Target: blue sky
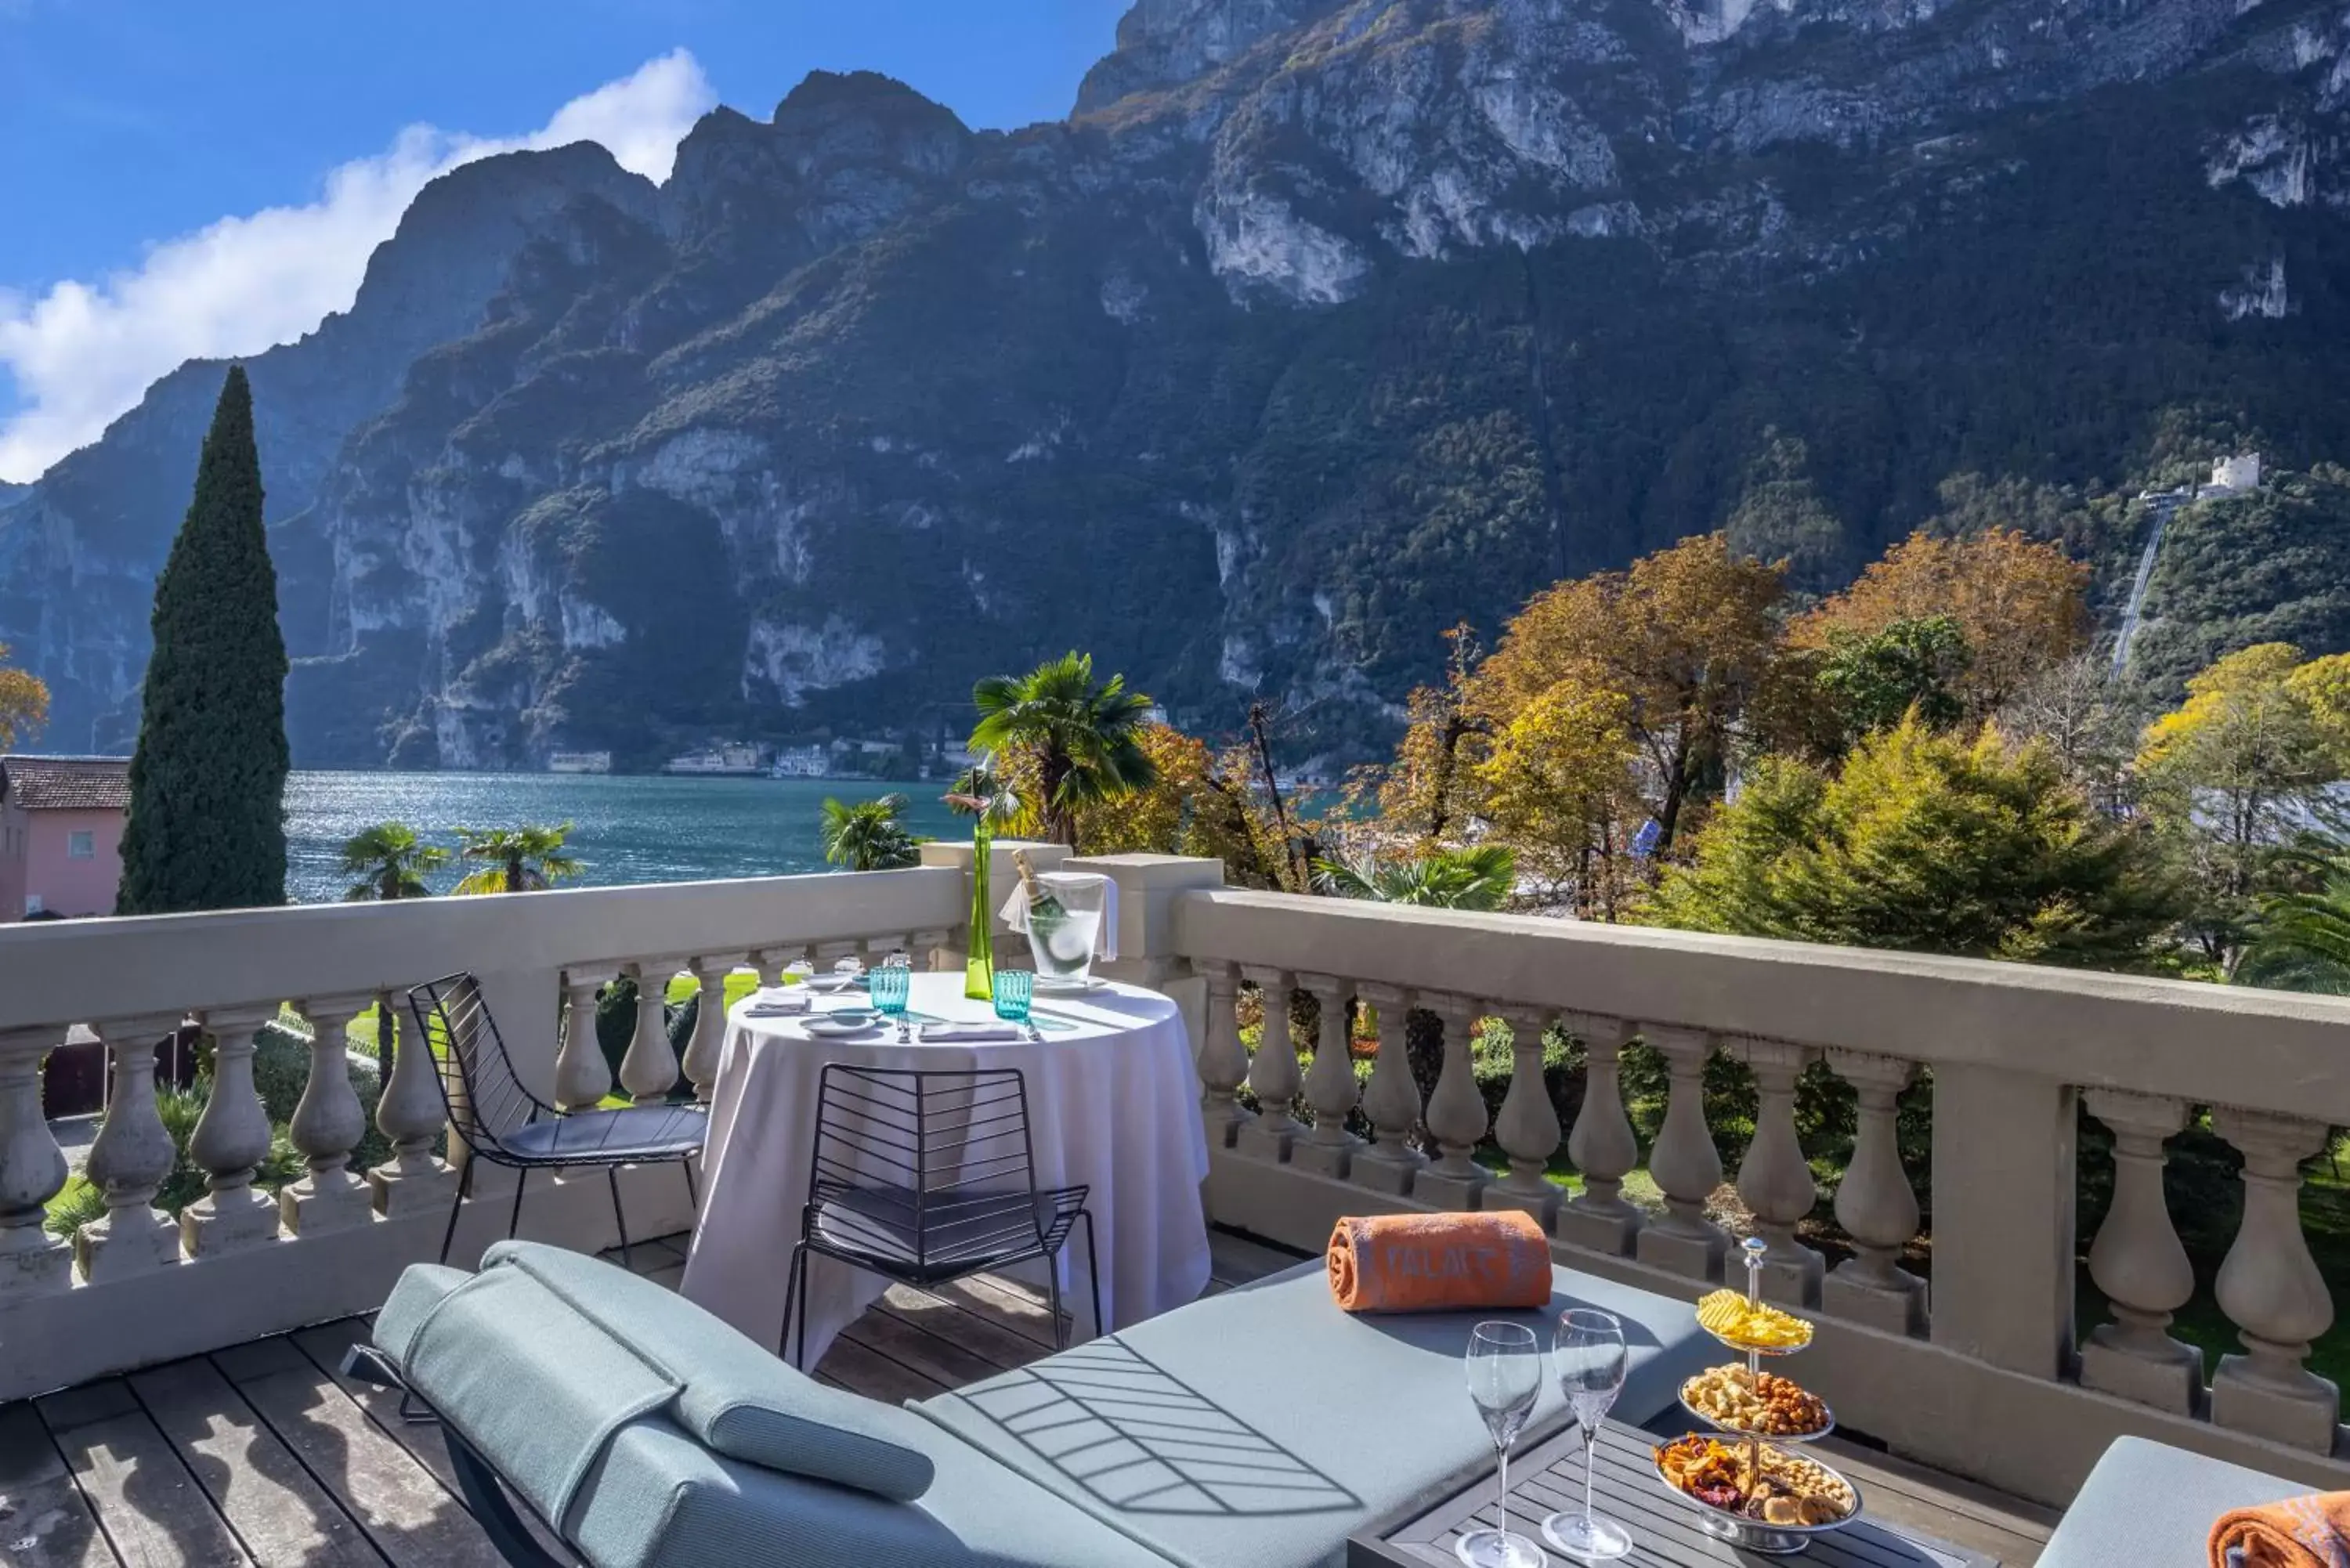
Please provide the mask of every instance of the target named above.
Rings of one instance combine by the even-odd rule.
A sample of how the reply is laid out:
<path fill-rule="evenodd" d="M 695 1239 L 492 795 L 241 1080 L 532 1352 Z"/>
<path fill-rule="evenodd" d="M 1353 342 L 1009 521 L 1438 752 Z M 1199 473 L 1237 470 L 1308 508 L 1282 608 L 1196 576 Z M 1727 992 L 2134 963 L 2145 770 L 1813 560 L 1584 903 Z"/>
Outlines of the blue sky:
<path fill-rule="evenodd" d="M 145 382 L 191 353 L 248 353 L 302 330 L 348 297 L 366 253 L 422 178 L 487 148 L 594 135 L 630 166 L 661 178 L 675 138 L 713 98 L 760 118 L 810 68 L 884 70 L 947 104 L 975 127 L 1010 127 L 1066 114 L 1085 67 L 1108 50 L 1125 0 L 0 0 L 0 479 L 25 479 L 129 406 Z"/>

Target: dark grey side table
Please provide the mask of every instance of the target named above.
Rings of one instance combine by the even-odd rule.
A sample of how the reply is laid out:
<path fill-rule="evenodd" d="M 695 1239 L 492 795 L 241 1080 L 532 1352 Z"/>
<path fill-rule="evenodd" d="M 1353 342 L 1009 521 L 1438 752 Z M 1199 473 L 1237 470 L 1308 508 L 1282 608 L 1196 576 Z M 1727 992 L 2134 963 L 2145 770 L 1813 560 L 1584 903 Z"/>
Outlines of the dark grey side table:
<path fill-rule="evenodd" d="M 1617 1562 L 1629 1568 L 1690 1568 L 1782 1563 L 1825 1568 L 1999 1568 L 1996 1560 L 1870 1521 L 1864 1488 L 1862 1517 L 1843 1529 L 1814 1536 L 1804 1553 L 1773 1557 L 1740 1550 L 1701 1531 L 1699 1505 L 1681 1500 L 1657 1478 L 1653 1460 L 1654 1435 L 1610 1420 L 1604 1425 L 1596 1456 L 1596 1511 L 1629 1532 L 1634 1549 Z M 1433 1505 L 1423 1502 L 1367 1526 L 1348 1540 L 1347 1568 L 1460 1568 L 1453 1546 L 1461 1533 L 1496 1523 L 1495 1474 L 1490 1463 L 1472 1475 L 1457 1478 Z M 1512 1457 L 1510 1528 L 1542 1545 L 1555 1568 L 1581 1568 L 1541 1539 L 1540 1521 L 1553 1511 L 1579 1509 L 1584 1493 L 1580 1433 L 1572 1426 Z"/>

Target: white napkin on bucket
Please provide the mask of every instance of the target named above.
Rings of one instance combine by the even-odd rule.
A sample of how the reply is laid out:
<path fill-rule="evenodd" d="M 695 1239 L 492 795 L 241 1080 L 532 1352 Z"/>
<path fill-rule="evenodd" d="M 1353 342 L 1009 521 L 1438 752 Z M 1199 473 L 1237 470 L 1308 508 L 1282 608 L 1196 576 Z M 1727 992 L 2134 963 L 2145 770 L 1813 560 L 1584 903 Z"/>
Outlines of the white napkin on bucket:
<path fill-rule="evenodd" d="M 922 1025 L 919 1038 L 925 1043 L 1010 1041 L 1021 1038 L 1021 1030 L 1009 1023 L 938 1023 Z"/>

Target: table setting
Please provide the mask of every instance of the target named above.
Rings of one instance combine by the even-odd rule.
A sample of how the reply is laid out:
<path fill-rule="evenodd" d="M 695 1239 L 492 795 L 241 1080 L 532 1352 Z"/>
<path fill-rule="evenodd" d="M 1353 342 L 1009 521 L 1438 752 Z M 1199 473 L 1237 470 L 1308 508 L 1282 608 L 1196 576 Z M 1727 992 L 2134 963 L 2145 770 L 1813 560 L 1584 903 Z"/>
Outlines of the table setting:
<path fill-rule="evenodd" d="M 746 996 L 732 1008 L 712 1093 L 702 1203 L 681 1293 L 759 1342 L 775 1345 L 782 1324 L 791 1251 L 810 1188 L 810 1158 L 819 1078 L 827 1064 L 905 1071 L 1020 1071 L 1024 1084 L 1040 1184 L 1086 1186 L 1098 1233 L 1104 1332 L 1190 1303 L 1205 1288 L 1211 1262 L 1198 1192 L 1209 1167 L 1188 1037 L 1174 1001 L 1160 993 L 1087 976 L 1080 985 L 1040 994 L 1030 971 L 993 969 L 985 998 L 970 997 L 964 973 L 920 971 L 895 962 L 863 970 L 850 962 Z M 806 1306 L 808 1365 L 886 1286 L 821 1257 L 810 1262 Z M 1097 1332 L 1077 1305 L 1076 1338 Z"/>

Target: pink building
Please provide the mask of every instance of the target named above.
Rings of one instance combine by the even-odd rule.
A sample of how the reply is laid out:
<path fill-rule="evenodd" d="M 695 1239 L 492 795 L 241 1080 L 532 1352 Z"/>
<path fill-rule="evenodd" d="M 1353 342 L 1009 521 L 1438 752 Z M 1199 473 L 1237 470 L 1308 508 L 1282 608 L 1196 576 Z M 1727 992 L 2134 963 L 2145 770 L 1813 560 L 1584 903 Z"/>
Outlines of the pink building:
<path fill-rule="evenodd" d="M 44 913 L 68 916 L 104 915 L 113 912 L 120 872 L 120 848 L 129 805 L 128 758 L 0 756 L 0 922 Z"/>

